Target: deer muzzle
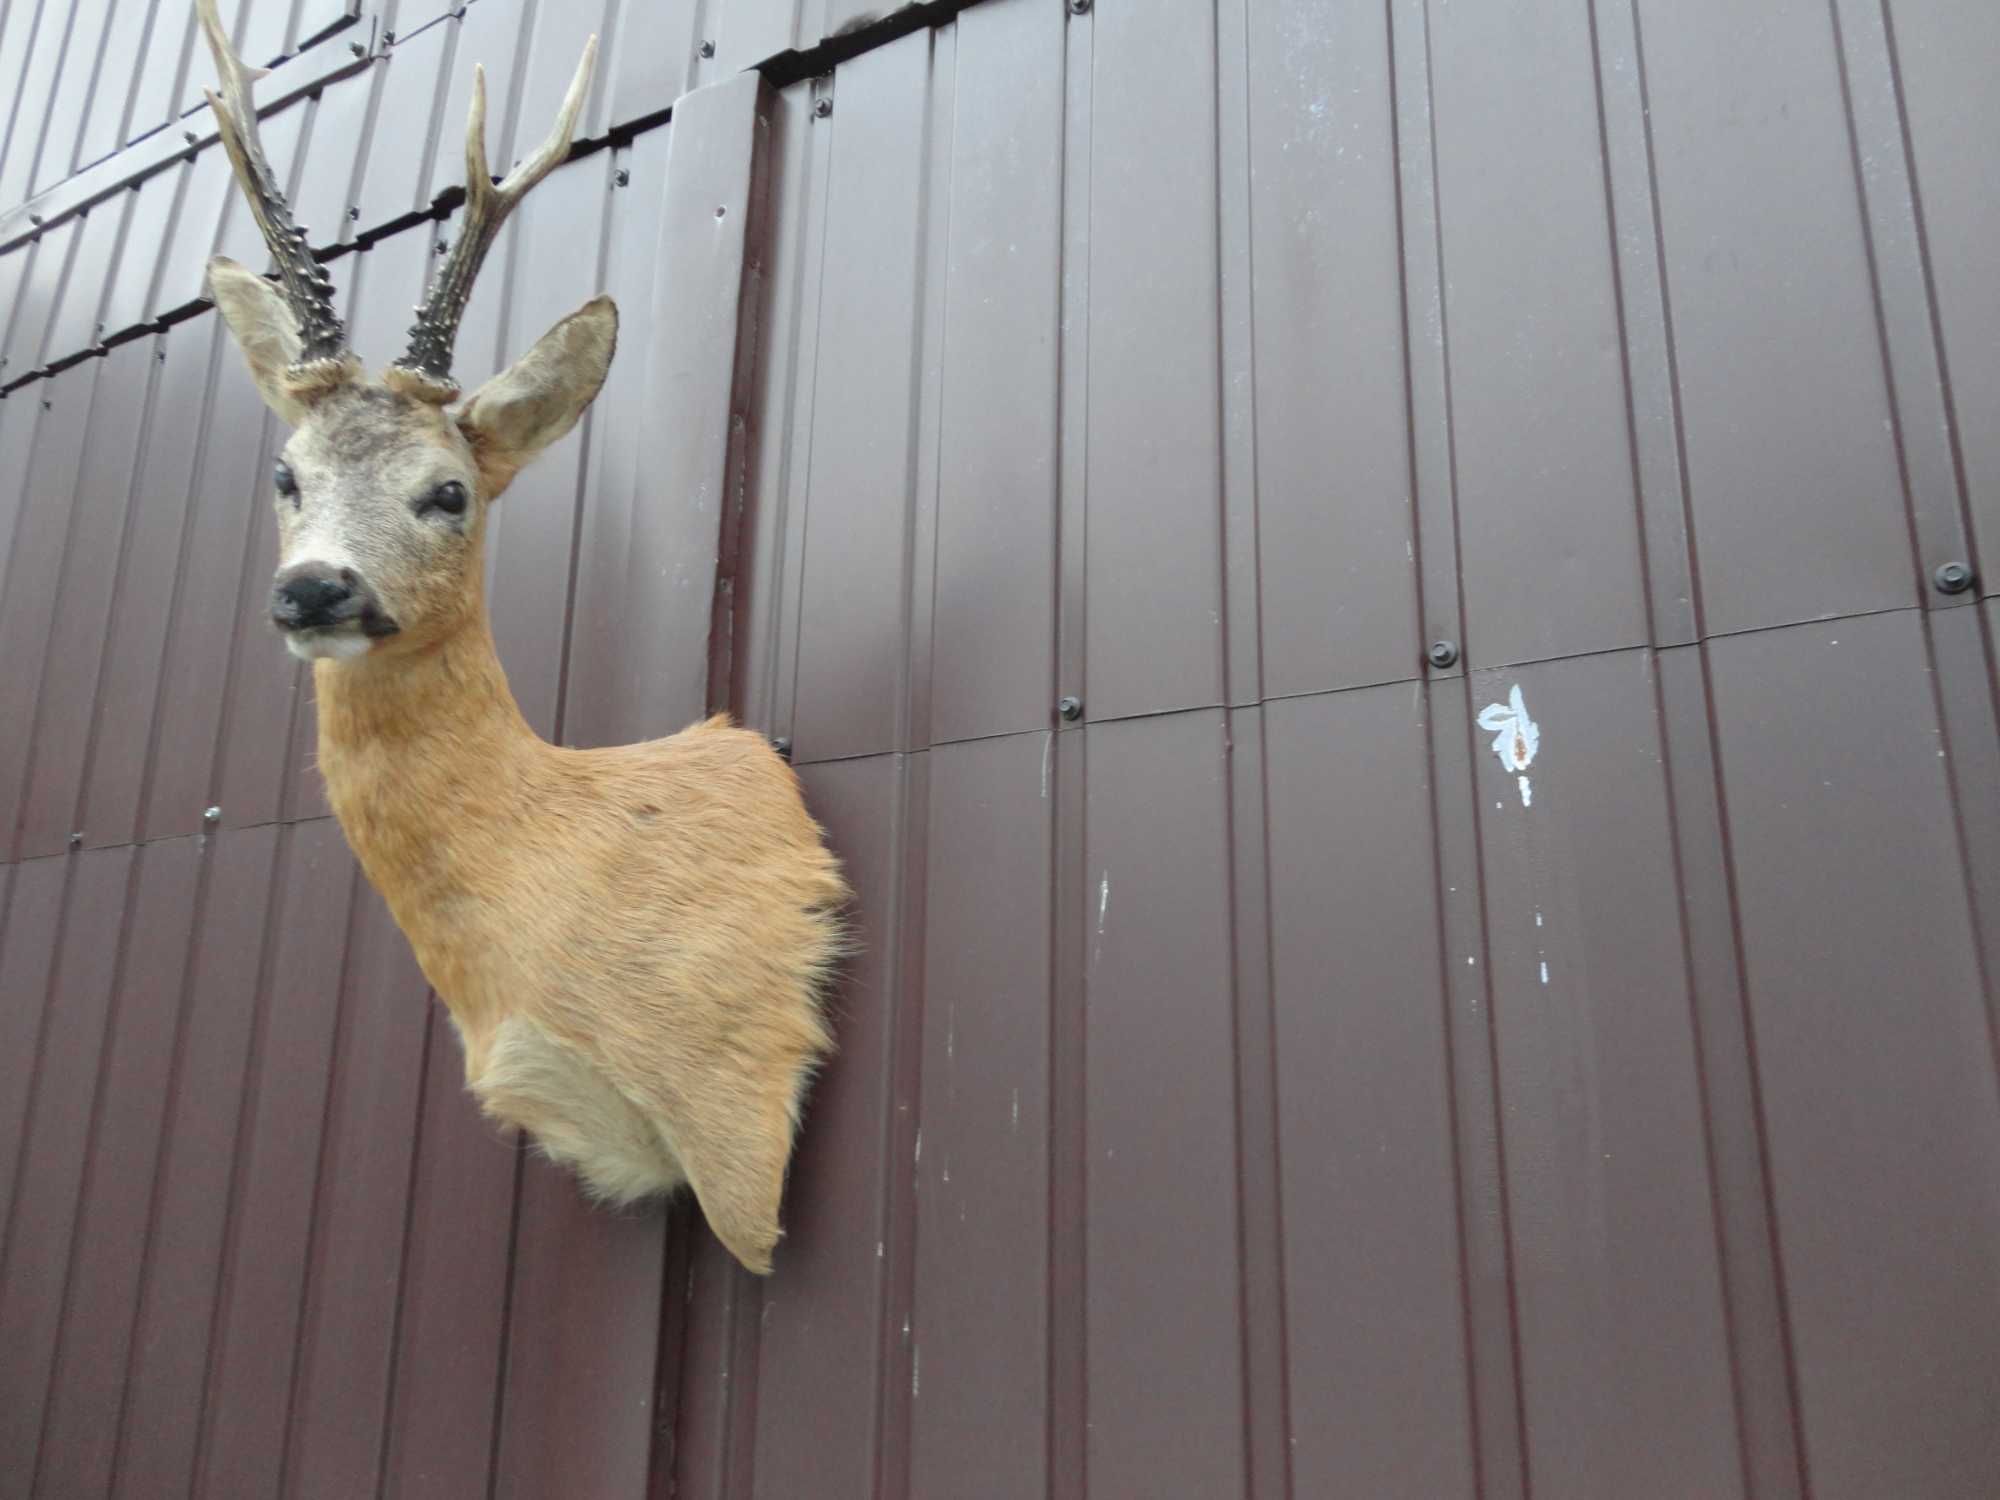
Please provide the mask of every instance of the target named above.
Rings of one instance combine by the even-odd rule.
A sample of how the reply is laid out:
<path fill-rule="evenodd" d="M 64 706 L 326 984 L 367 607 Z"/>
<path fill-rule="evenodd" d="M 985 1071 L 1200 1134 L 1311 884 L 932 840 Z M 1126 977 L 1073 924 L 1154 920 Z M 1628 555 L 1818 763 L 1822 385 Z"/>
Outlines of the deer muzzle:
<path fill-rule="evenodd" d="M 316 638 L 330 642 L 344 638 L 359 644 L 396 633 L 399 627 L 383 610 L 373 589 L 354 569 L 307 561 L 283 569 L 274 582 L 271 609 L 272 620 L 295 646 Z"/>

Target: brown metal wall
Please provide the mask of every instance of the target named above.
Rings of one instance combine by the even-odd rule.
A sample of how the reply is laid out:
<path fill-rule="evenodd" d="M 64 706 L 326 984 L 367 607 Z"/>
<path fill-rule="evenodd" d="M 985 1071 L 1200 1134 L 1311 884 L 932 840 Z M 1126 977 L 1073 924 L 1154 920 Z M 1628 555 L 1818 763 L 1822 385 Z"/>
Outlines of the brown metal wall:
<path fill-rule="evenodd" d="M 585 155 L 545 185 L 494 264 L 463 341 L 467 368 L 492 366 L 600 285 L 627 311 L 619 368 L 585 431 L 506 501 L 494 536 L 496 630 L 532 721 L 570 744 L 662 733 L 719 701 L 785 738 L 859 888 L 865 950 L 838 999 L 842 1053 L 816 1091 L 787 1203 L 788 1241 L 768 1282 L 738 1274 L 693 1218 L 594 1215 L 566 1179 L 497 1141 L 465 1100 L 447 1035 L 375 897 L 356 878 L 308 764 L 310 696 L 255 622 L 270 561 L 259 495 L 275 436 L 213 320 L 198 314 L 201 261 L 216 244 L 247 255 L 245 219 L 199 129 L 192 162 L 158 133 L 92 167 L 102 100 L 23 62 L 60 28 L 116 75 L 125 3 L 0 11 L 0 74 L 27 87 L 0 165 L 0 1495 L 1986 1497 L 2000 1490 L 2000 307 L 1989 274 L 2000 30 L 1984 6 L 1720 1 L 986 0 L 811 49 L 875 8 L 840 0 L 364 7 L 286 65 L 265 136 L 329 245 L 359 345 L 385 358 L 437 234 L 468 72 L 485 61 L 509 140 L 549 115 L 585 32 L 610 38 Z M 1525 771 L 1495 753 L 1517 689 L 1540 744 Z M 761 59 L 780 81 L 840 65 L 763 97 L 724 81 Z M 1940 594 L 1933 570 L 1978 567 L 1979 586 Z"/>

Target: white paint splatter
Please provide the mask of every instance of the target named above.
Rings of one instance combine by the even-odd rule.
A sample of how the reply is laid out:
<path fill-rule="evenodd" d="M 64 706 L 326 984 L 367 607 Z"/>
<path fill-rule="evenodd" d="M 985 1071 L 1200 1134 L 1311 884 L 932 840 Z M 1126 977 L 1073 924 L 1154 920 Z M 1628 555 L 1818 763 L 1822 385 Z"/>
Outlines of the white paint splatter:
<path fill-rule="evenodd" d="M 1507 703 L 1489 705 L 1481 711 L 1477 722 L 1481 728 L 1496 735 L 1491 748 L 1507 769 L 1517 773 L 1526 771 L 1532 764 L 1539 747 L 1539 727 L 1527 713 L 1521 688 L 1517 683 L 1511 689 Z"/>
<path fill-rule="evenodd" d="M 1541 983 L 1545 986 L 1549 984 L 1549 971 L 1547 961 L 1542 961 L 1540 965 L 1540 977 Z"/>
<path fill-rule="evenodd" d="M 1476 957 L 1468 954 L 1467 962 L 1468 966 L 1476 966 Z"/>
<path fill-rule="evenodd" d="M 1012 1091 L 1011 1116 L 1010 1129 L 1018 1130 L 1020 1113 L 1019 1096 L 1018 1087 Z"/>
<path fill-rule="evenodd" d="M 1105 934 L 1106 919 L 1109 897 L 1108 870 L 1101 880 L 1100 895 L 1100 906 L 1098 915 L 1097 934 L 1101 937 Z"/>
<path fill-rule="evenodd" d="M 1532 806 L 1532 789 L 1530 780 L 1526 775 L 1516 777 L 1522 804 L 1525 808 Z"/>
<path fill-rule="evenodd" d="M 1535 923 L 1538 928 L 1543 927 L 1544 923 L 1543 913 L 1538 910 L 1535 914 Z"/>
<path fill-rule="evenodd" d="M 915 1134 L 914 1153 L 914 1162 L 921 1163 L 922 1141 L 922 1130 L 920 1126 Z"/>

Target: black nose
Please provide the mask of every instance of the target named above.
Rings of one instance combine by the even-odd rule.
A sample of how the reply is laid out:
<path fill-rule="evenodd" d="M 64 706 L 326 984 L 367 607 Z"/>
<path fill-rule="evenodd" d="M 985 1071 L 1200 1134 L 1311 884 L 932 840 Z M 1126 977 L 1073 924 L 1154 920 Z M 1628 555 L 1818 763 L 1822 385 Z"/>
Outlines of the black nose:
<path fill-rule="evenodd" d="M 299 571 L 280 578 L 274 586 L 272 612 L 276 624 L 291 629 L 306 629 L 333 625 L 351 616 L 355 611 L 346 608 L 355 597 L 354 576 L 347 570 L 335 572 L 312 569 Z"/>

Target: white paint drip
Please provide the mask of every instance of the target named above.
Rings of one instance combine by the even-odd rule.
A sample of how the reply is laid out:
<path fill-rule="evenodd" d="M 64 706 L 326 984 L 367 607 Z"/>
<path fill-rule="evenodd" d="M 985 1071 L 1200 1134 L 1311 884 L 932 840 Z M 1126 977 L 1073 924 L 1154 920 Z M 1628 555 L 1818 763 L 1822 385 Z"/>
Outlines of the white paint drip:
<path fill-rule="evenodd" d="M 1041 788 L 1040 795 L 1042 800 L 1047 800 L 1049 796 L 1054 735 L 1051 733 L 1045 736 L 1044 752 L 1041 765 Z"/>
<path fill-rule="evenodd" d="M 1541 983 L 1545 986 L 1549 984 L 1549 971 L 1547 962 L 1545 960 L 1540 963 L 1540 977 Z"/>
<path fill-rule="evenodd" d="M 1526 775 L 1517 776 L 1517 783 L 1523 807 L 1528 807 L 1532 805 L 1532 789 L 1530 780 Z"/>
<path fill-rule="evenodd" d="M 1539 727 L 1527 712 L 1521 688 L 1517 683 L 1511 689 L 1506 704 L 1491 704 L 1481 711 L 1477 722 L 1481 728 L 1496 735 L 1491 747 L 1506 769 L 1518 774 L 1527 771 L 1532 764 L 1539 748 Z M 1529 800 L 1524 777 L 1522 781 L 1524 804 Z"/>
<path fill-rule="evenodd" d="M 913 1347 L 912 1362 L 912 1395 L 914 1399 L 920 1392 L 920 1350 Z"/>
<path fill-rule="evenodd" d="M 1106 915 L 1108 910 L 1109 892 L 1108 870 L 1101 880 L 1100 895 L 1100 905 L 1098 917 L 1097 933 L 1101 938 L 1105 934 Z"/>
<path fill-rule="evenodd" d="M 922 1130 L 920 1126 L 915 1134 L 914 1153 L 914 1162 L 921 1163 L 922 1139 Z"/>
<path fill-rule="evenodd" d="M 1540 928 L 1544 926 L 1543 912 L 1537 911 L 1535 917 L 1536 926 Z"/>
<path fill-rule="evenodd" d="M 1019 1096 L 1018 1087 L 1012 1091 L 1011 1118 L 1010 1129 L 1018 1130 L 1020 1113 Z"/>

